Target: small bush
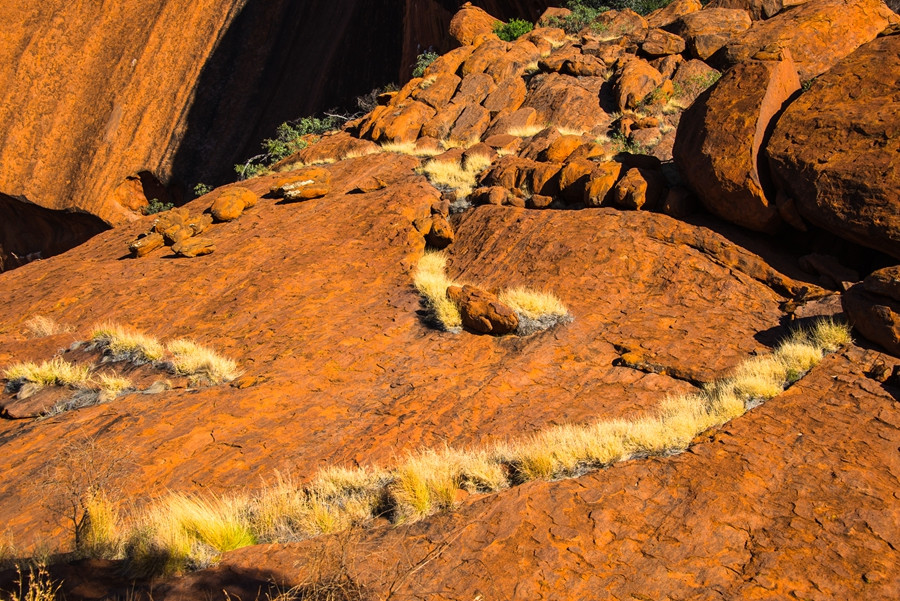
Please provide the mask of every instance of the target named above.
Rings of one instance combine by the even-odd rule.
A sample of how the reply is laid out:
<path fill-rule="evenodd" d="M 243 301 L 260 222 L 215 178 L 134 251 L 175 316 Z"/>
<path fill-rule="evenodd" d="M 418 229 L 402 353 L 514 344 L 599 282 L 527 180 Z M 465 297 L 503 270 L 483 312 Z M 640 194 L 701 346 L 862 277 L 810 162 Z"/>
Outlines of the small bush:
<path fill-rule="evenodd" d="M 307 147 L 308 143 L 303 136 L 323 134 L 338 127 L 340 119 L 330 116 L 320 117 L 309 116 L 293 121 L 285 122 L 277 127 L 275 137 L 264 139 L 261 144 L 264 154 L 253 157 L 243 164 L 235 165 L 235 171 L 242 180 L 257 176 L 268 172 L 268 168 L 275 163 Z"/>
<path fill-rule="evenodd" d="M 56 601 L 60 596 L 61 585 L 51 579 L 49 572 L 43 564 L 29 567 L 28 574 L 24 574 L 19 566 L 16 566 L 17 578 L 15 582 L 16 589 L 0 596 L 1 601 Z"/>
<path fill-rule="evenodd" d="M 491 157 L 481 154 L 475 154 L 468 157 L 464 164 L 462 162 L 445 160 L 432 160 L 424 164 L 419 171 L 424 174 L 433 185 L 439 189 L 446 190 L 451 190 L 455 192 L 458 200 L 465 200 L 471 193 L 476 186 L 478 175 L 491 165 Z"/>
<path fill-rule="evenodd" d="M 148 205 L 142 208 L 142 214 L 147 215 L 155 214 L 170 210 L 174 207 L 174 204 L 170 202 L 163 202 L 155 198 L 149 200 Z"/>
<path fill-rule="evenodd" d="M 202 196 L 212 191 L 213 189 L 212 187 L 206 184 L 202 183 L 198 183 L 193 187 L 193 192 L 196 197 Z"/>
<path fill-rule="evenodd" d="M 52 319 L 42 316 L 34 316 L 25 322 L 25 326 L 34 337 L 45 337 L 60 334 L 69 330 L 61 326 Z"/>
<path fill-rule="evenodd" d="M 506 23 L 498 21 L 494 24 L 493 31 L 499 38 L 507 42 L 511 42 L 517 39 L 521 36 L 533 30 L 533 24 L 528 21 L 520 19 L 513 19 Z"/>
<path fill-rule="evenodd" d="M 434 51 L 429 50 L 418 55 L 416 59 L 416 64 L 412 72 L 412 77 L 414 78 L 423 77 L 426 69 L 440 56 Z"/>
<path fill-rule="evenodd" d="M 158 361 L 163 358 L 165 351 L 161 343 L 154 338 L 114 323 L 108 322 L 94 328 L 90 335 L 92 346 L 99 349 L 110 356 L 113 361 L 127 360 L 138 365 Z"/>

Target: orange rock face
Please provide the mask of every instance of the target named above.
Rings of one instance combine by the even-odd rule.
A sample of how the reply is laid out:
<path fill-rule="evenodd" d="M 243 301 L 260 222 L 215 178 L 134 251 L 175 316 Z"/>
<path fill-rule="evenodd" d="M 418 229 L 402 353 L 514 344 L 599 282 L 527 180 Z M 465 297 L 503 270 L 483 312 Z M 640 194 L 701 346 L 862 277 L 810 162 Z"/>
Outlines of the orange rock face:
<path fill-rule="evenodd" d="M 872 40 L 896 17 L 882 0 L 811 0 L 791 10 L 782 12 L 770 19 L 756 23 L 752 29 L 730 41 L 716 58 L 725 66 L 730 66 L 753 57 L 756 53 L 769 47 L 785 48 L 789 49 L 796 63 L 801 80 L 805 81 L 822 74 L 861 45 Z"/>
<path fill-rule="evenodd" d="M 760 149 L 766 141 L 766 132 L 770 122 L 794 92 L 801 88 L 793 62 L 788 58 L 782 61 L 748 61 L 733 68 L 707 93 L 700 97 L 684 114 L 678 128 L 673 154 L 687 181 L 708 209 L 728 220 L 743 226 L 761 231 L 772 231 L 780 222 L 772 185 L 761 176 L 758 166 Z"/>
<path fill-rule="evenodd" d="M 791 198 L 804 218 L 842 237 L 900 258 L 900 163 L 896 160 L 900 149 L 900 102 L 897 97 L 897 82 L 900 75 L 900 34 L 877 39 L 861 47 L 816 81 L 814 85 L 789 106 L 779 121 L 766 150 L 778 185 Z"/>

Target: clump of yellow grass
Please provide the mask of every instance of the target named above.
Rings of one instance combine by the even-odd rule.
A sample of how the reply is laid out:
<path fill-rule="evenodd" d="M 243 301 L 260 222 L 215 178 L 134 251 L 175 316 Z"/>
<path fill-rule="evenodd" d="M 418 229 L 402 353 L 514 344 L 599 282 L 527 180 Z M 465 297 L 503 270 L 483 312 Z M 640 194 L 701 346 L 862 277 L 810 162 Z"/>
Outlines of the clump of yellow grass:
<path fill-rule="evenodd" d="M 62 333 L 67 331 L 66 327 L 61 326 L 54 320 L 45 316 L 35 315 L 25 322 L 25 326 L 34 337 L 46 337 Z"/>
<path fill-rule="evenodd" d="M 241 372 L 233 360 L 220 356 L 216 352 L 189 339 L 176 339 L 168 343 L 166 348 L 172 355 L 171 363 L 175 373 L 196 378 L 203 378 L 213 384 L 218 384 L 231 381 L 239 376 Z"/>
<path fill-rule="evenodd" d="M 41 386 L 62 386 L 83 387 L 89 382 L 91 369 L 90 365 L 78 365 L 67 361 L 58 356 L 40 363 L 28 362 L 15 363 L 4 370 L 4 377 L 14 386 L 28 382 Z"/>
<path fill-rule="evenodd" d="M 443 252 L 435 252 L 427 251 L 419 261 L 413 277 L 414 285 L 423 296 L 428 307 L 436 320 L 448 331 L 458 331 L 461 327 L 462 322 L 458 307 L 447 296 L 446 292 L 448 287 L 456 283 L 445 274 L 447 258 Z"/>
<path fill-rule="evenodd" d="M 456 161 L 435 159 L 427 162 L 420 168 L 420 172 L 424 174 L 434 186 L 453 189 L 459 198 L 464 198 L 469 196 L 476 185 L 478 175 L 491 165 L 491 157 L 486 154 L 474 153 L 462 161 Z"/>
<path fill-rule="evenodd" d="M 516 287 L 501 291 L 498 299 L 519 314 L 532 319 L 538 319 L 545 316 L 565 317 L 569 314 L 568 310 L 559 298 L 549 292 L 540 292 L 531 290 L 524 287 Z"/>
<path fill-rule="evenodd" d="M 158 361 L 164 357 L 165 350 L 162 344 L 156 339 L 140 332 L 111 322 L 108 322 L 95 327 L 90 334 L 90 338 L 93 345 L 111 356 L 114 361 L 127 360 L 136 364 L 140 364 Z"/>

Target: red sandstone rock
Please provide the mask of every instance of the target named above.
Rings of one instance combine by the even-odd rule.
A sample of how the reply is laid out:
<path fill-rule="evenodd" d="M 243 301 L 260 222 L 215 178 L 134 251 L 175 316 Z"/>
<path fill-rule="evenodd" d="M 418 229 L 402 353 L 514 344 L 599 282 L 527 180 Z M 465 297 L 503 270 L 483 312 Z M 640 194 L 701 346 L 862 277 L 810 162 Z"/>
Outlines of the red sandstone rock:
<path fill-rule="evenodd" d="M 468 104 L 462 111 L 452 127 L 449 134 L 450 138 L 454 140 L 464 141 L 480 139 L 482 135 L 490 125 L 491 119 L 490 111 L 479 104 Z"/>
<path fill-rule="evenodd" d="M 642 59 L 632 59 L 626 61 L 619 70 L 614 90 L 619 111 L 635 108 L 655 89 L 662 83 L 663 79 L 661 74 L 646 61 Z"/>
<path fill-rule="evenodd" d="M 447 290 L 447 295 L 459 308 L 464 327 L 479 333 L 501 335 L 515 332 L 519 321 L 517 315 L 508 307 L 497 299 L 495 295 L 474 286 L 464 285 L 466 286 L 450 286 Z"/>
<path fill-rule="evenodd" d="M 561 135 L 550 143 L 548 147 L 540 153 L 540 161 L 561 163 L 566 161 L 575 149 L 581 146 L 584 142 L 582 136 L 570 135 Z"/>
<path fill-rule="evenodd" d="M 464 46 L 454 49 L 440 56 L 426 68 L 424 75 L 426 79 L 432 77 L 442 74 L 456 74 L 461 64 L 471 55 L 474 50 L 474 46 L 464 45 Z"/>
<path fill-rule="evenodd" d="M 534 108 L 537 114 L 537 123 L 548 123 L 574 130 L 589 131 L 597 125 L 607 123 L 610 119 L 600 106 L 597 93 L 592 93 L 582 86 L 577 78 L 556 73 L 550 73 L 543 77 L 529 94 L 523 106 Z"/>
<path fill-rule="evenodd" d="M 867 276 L 863 282 L 864 289 L 869 292 L 889 297 L 896 301 L 900 301 L 900 266 L 893 266 L 877 270 Z"/>
<path fill-rule="evenodd" d="M 482 9 L 471 4 L 471 2 L 466 2 L 454 16 L 450 23 L 449 33 L 459 44 L 465 46 L 473 43 L 477 35 L 487 33 L 492 33 L 494 24 L 499 20 L 490 15 Z"/>
<path fill-rule="evenodd" d="M 595 167 L 595 163 L 586 159 L 569 160 L 559 172 L 559 186 L 561 196 L 567 201 L 571 203 L 583 202 L 584 200 L 586 186 Z"/>
<path fill-rule="evenodd" d="M 172 246 L 172 251 L 179 255 L 186 257 L 197 257 L 212 254 L 215 250 L 215 243 L 210 239 L 202 237 L 191 237 L 178 242 Z"/>
<path fill-rule="evenodd" d="M 672 27 L 675 32 L 686 40 L 689 49 L 694 57 L 704 60 L 711 56 L 734 37 L 750 28 L 752 21 L 747 11 L 740 9 L 732 9 L 720 8 L 714 9 L 707 8 L 703 10 L 687 14 L 680 17 Z"/>
<path fill-rule="evenodd" d="M 156 232 L 150 232 L 139 237 L 129 244 L 129 249 L 136 258 L 142 257 L 159 248 L 164 247 L 164 240 L 162 235 Z"/>
<path fill-rule="evenodd" d="M 664 176 L 659 172 L 651 170 L 643 170 L 633 167 L 626 172 L 613 188 L 611 197 L 614 204 L 625 209 L 634 210 L 654 210 L 660 205 L 667 192 Z"/>
<path fill-rule="evenodd" d="M 454 234 L 451 225 L 443 215 L 439 214 L 432 215 L 430 230 L 425 235 L 425 239 L 428 244 L 435 248 L 441 249 L 445 248 L 453 242 L 454 238 Z"/>
<path fill-rule="evenodd" d="M 251 207 L 256 204 L 257 197 L 255 193 L 243 187 L 232 187 L 227 189 L 219 195 L 213 203 L 210 209 L 213 218 L 218 221 L 231 221 L 238 218 L 246 208 Z"/>
<path fill-rule="evenodd" d="M 618 179 L 622 169 L 622 164 L 617 162 L 605 162 L 597 165 L 592 172 L 589 180 L 586 186 L 584 201 L 587 206 L 594 207 L 605 206 L 612 190 Z"/>
<path fill-rule="evenodd" d="M 713 0 L 707 4 L 707 9 L 716 8 L 720 8 L 741 9 L 746 10 L 753 20 L 759 20 L 771 18 L 783 9 L 783 0 Z"/>
<path fill-rule="evenodd" d="M 483 101 L 483 106 L 490 111 L 493 118 L 499 115 L 503 115 L 510 114 L 519 109 L 527 96 L 527 89 L 525 84 L 521 78 L 516 77 L 504 80 Z"/>
<path fill-rule="evenodd" d="M 897 96 L 897 82 L 900 77 L 900 35 L 889 35 L 875 40 L 861 47 L 819 78 L 814 85 L 789 106 L 779 120 L 766 149 L 777 185 L 794 203 L 803 218 L 844 238 L 900 258 L 900 162 L 896 159 L 900 151 L 900 100 Z"/>
<path fill-rule="evenodd" d="M 459 77 L 451 73 L 440 73 L 432 79 L 426 78 L 420 86 L 420 89 L 413 93 L 412 97 L 433 107 L 439 110 L 445 106 L 456 93 L 461 81 Z"/>
<path fill-rule="evenodd" d="M 302 201 L 320 197 L 328 194 L 331 189 L 331 176 L 329 171 L 321 167 L 307 167 L 293 172 L 287 176 L 281 176 L 274 184 L 271 189 L 271 193 L 288 201 Z"/>
<path fill-rule="evenodd" d="M 675 0 L 666 6 L 656 10 L 646 16 L 649 28 L 664 28 L 672 24 L 684 15 L 701 10 L 703 7 L 699 0 Z"/>
<path fill-rule="evenodd" d="M 592 24 L 591 29 L 598 32 L 598 36 L 605 40 L 622 38 L 626 36 L 631 39 L 638 42 L 642 41 L 649 28 L 647 21 L 644 17 L 629 9 L 612 10 L 601 13 Z"/>
<path fill-rule="evenodd" d="M 772 231 L 781 221 L 774 201 L 772 185 L 758 170 L 759 153 L 770 122 L 800 85 L 793 62 L 788 58 L 782 61 L 748 61 L 732 69 L 706 94 L 702 96 L 682 115 L 672 153 L 685 179 L 709 210 L 734 223 L 760 231 Z"/>
<path fill-rule="evenodd" d="M 797 67 L 801 80 L 805 81 L 822 74 L 861 45 L 874 39 L 895 16 L 881 0 L 812 0 L 791 10 L 783 12 L 768 20 L 756 24 L 752 29 L 730 41 L 715 58 L 727 67 L 751 58 L 758 52 L 768 47 L 789 48 Z"/>
<path fill-rule="evenodd" d="M 660 29 L 651 29 L 641 44 L 641 50 L 645 53 L 652 56 L 660 56 L 680 54 L 685 50 L 685 43 L 684 39 L 676 35 Z"/>
<path fill-rule="evenodd" d="M 854 328 L 868 339 L 880 345 L 893 355 L 900 357 L 900 301 L 891 298 L 866 291 L 863 284 L 858 284 L 845 291 L 841 297 L 843 307 Z"/>

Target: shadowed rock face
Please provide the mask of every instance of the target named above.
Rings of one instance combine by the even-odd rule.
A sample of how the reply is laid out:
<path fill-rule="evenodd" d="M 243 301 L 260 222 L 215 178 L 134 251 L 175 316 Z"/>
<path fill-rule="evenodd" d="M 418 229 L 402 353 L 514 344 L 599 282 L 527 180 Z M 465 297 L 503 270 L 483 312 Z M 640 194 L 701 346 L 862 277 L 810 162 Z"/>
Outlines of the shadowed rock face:
<path fill-rule="evenodd" d="M 0 272 L 6 271 L 35 260 L 46 258 L 60 253 L 87 240 L 94 235 L 108 228 L 102 221 L 92 215 L 69 213 L 47 209 L 0 194 L 0 265 Z"/>
<path fill-rule="evenodd" d="M 242 0 L 170 0 L 163 2 L 124 0 L 103 3 L 7 2 L 0 9 L 5 31 L 0 44 L 0 86 L 5 92 L 0 104 L 0 192 L 52 209 L 73 209 L 94 215 L 114 226 L 137 218 L 137 210 L 151 198 L 119 193 L 141 174 L 155 176 L 177 204 L 186 200 L 186 190 L 197 183 L 222 184 L 233 178 L 232 165 L 257 152 L 260 139 L 271 136 L 278 123 L 347 102 L 378 85 L 405 79 L 418 53 L 431 46 L 441 51 L 449 49 L 448 24 L 459 2 L 306 2 Z M 483 4 L 500 19 L 508 15 L 535 18 L 547 2 L 494 0 Z M 12 224 L 15 215 L 3 209 L 0 220 Z"/>

